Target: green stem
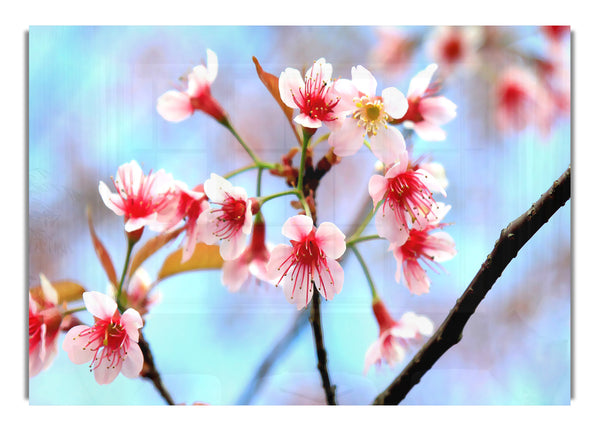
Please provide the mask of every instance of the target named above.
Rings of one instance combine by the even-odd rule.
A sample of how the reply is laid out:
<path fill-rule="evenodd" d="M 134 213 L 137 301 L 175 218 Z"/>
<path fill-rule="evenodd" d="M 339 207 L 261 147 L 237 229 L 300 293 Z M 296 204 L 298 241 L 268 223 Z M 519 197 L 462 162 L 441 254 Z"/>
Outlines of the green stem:
<path fill-rule="evenodd" d="M 299 192 L 303 194 L 303 183 L 305 167 L 306 156 L 308 145 L 310 139 L 310 135 L 304 131 L 303 136 L 303 142 L 301 154 L 300 164 L 298 174 L 298 179 L 297 188 Z"/>
<path fill-rule="evenodd" d="M 72 308 L 74 309 L 65 310 L 62 314 L 63 317 L 80 311 L 85 311 L 87 307 L 83 306 L 82 307 Z"/>
<path fill-rule="evenodd" d="M 261 193 L 261 185 L 263 169 L 265 169 L 263 167 L 259 167 L 258 170 L 257 178 L 256 195 L 257 198 L 260 197 Z"/>
<path fill-rule="evenodd" d="M 290 189 L 292 190 L 288 190 L 259 198 L 258 200 L 259 200 L 261 205 L 270 200 L 279 197 L 292 194 L 295 195 L 301 199 L 302 199 L 301 194 L 295 189 Z"/>
<path fill-rule="evenodd" d="M 381 239 L 383 238 L 378 235 L 366 235 L 368 236 L 363 236 L 350 239 L 347 242 L 346 240 L 347 246 L 353 245 L 360 242 L 372 240 L 377 239 Z"/>
<path fill-rule="evenodd" d="M 362 268 L 369 285 L 373 299 L 374 300 L 378 298 L 378 295 L 373 281 L 367 266 L 364 260 L 355 245 L 350 244 L 348 247 L 353 251 Z"/>
<path fill-rule="evenodd" d="M 128 240 L 128 245 L 126 257 L 124 266 L 119 284 L 117 292 L 116 299 L 118 304 L 121 304 L 120 299 L 123 285 L 127 271 L 132 252 L 133 247 L 137 241 L 132 240 Z"/>
<path fill-rule="evenodd" d="M 263 164 L 260 160 L 249 147 L 242 139 L 226 118 L 222 123 L 233 135 L 242 146 L 257 166 L 261 166 Z"/>

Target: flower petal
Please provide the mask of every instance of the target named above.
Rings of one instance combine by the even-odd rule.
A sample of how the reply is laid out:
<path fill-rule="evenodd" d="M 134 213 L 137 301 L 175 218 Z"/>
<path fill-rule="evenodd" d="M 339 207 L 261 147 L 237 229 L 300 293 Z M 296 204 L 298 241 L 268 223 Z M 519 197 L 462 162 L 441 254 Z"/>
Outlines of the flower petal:
<path fill-rule="evenodd" d="M 385 127 L 378 130 L 377 134 L 370 138 L 372 153 L 386 165 L 394 163 L 402 157 L 402 153 L 406 152 L 406 147 L 404 138 L 400 131 L 394 127 Z"/>
<path fill-rule="evenodd" d="M 134 378 L 138 377 L 142 369 L 144 361 L 143 354 L 140 347 L 139 347 L 138 343 L 131 343 L 127 351 L 127 354 L 123 361 L 122 365 L 121 372 L 124 376 L 130 378 Z"/>
<path fill-rule="evenodd" d="M 267 264 L 267 272 L 270 279 L 274 280 L 275 284 L 278 284 L 281 278 L 284 274 L 284 269 L 283 265 L 291 256 L 293 252 L 293 248 L 290 245 L 280 244 L 275 246 L 271 252 L 270 258 Z"/>
<path fill-rule="evenodd" d="M 315 237 L 318 247 L 324 252 L 326 256 L 333 259 L 337 259 L 343 255 L 346 249 L 345 236 L 337 226 L 330 222 L 324 222 L 316 229 Z"/>
<path fill-rule="evenodd" d="M 386 178 L 380 175 L 375 174 L 370 178 L 368 185 L 368 190 L 370 195 L 373 200 L 373 204 L 374 208 L 384 198 L 386 191 L 387 193 L 388 182 Z"/>
<path fill-rule="evenodd" d="M 402 118 L 406 113 L 408 109 L 408 102 L 405 96 L 401 91 L 394 87 L 388 87 L 382 91 L 382 96 L 386 113 L 393 118 L 396 119 Z"/>
<path fill-rule="evenodd" d="M 373 343 L 370 346 L 367 350 L 365 356 L 364 374 L 368 374 L 367 373 L 369 369 L 373 364 L 381 362 L 382 357 L 381 350 L 381 345 L 380 338 Z"/>
<path fill-rule="evenodd" d="M 411 79 L 407 95 L 407 99 L 420 98 L 425 93 L 437 68 L 437 64 L 430 64 L 427 68 L 419 72 Z"/>
<path fill-rule="evenodd" d="M 238 258 L 244 251 L 248 234 L 245 234 L 241 229 L 238 232 L 228 238 L 222 240 L 220 246 L 220 251 L 221 257 L 225 260 L 232 260 Z"/>
<path fill-rule="evenodd" d="M 83 364 L 91 361 L 94 357 L 94 353 L 88 345 L 89 338 L 84 336 L 79 336 L 79 334 L 85 330 L 90 329 L 90 327 L 85 325 L 77 325 L 70 329 L 65 336 L 62 347 L 67 353 L 70 360 L 76 364 Z"/>
<path fill-rule="evenodd" d="M 298 100 L 301 98 L 300 91 L 305 85 L 304 81 L 300 73 L 297 69 L 290 68 L 286 68 L 280 75 L 278 83 L 279 86 L 280 96 L 284 104 L 293 109 L 298 108 L 294 98 Z"/>
<path fill-rule="evenodd" d="M 142 319 L 138 311 L 132 308 L 128 308 L 123 314 L 121 318 L 121 323 L 124 327 L 126 331 L 129 338 L 137 343 L 139 339 L 139 328 L 142 328 L 144 324 Z"/>
<path fill-rule="evenodd" d="M 103 357 L 101 362 L 94 369 L 94 376 L 97 383 L 101 385 L 110 384 L 117 377 L 120 372 L 123 365 L 123 361 L 120 361 L 114 365 L 111 365 L 111 360 L 106 357 Z"/>
<path fill-rule="evenodd" d="M 99 192 L 102 199 L 105 205 L 117 215 L 121 217 L 125 213 L 122 208 L 115 203 L 121 201 L 121 197 L 115 193 L 111 193 L 109 188 L 104 182 L 100 181 L 99 184 Z"/>
<path fill-rule="evenodd" d="M 359 65 L 351 68 L 352 82 L 359 91 L 364 94 L 370 97 L 375 96 L 377 83 L 371 72 L 361 65 Z"/>
<path fill-rule="evenodd" d="M 414 130 L 420 138 L 426 141 L 442 141 L 446 139 L 446 132 L 440 127 L 435 124 L 431 123 L 427 121 L 421 121 L 413 125 Z"/>
<path fill-rule="evenodd" d="M 117 304 L 113 299 L 106 295 L 96 291 L 92 291 L 88 292 L 84 292 L 82 296 L 85 305 L 88 311 L 93 314 L 93 315 L 102 319 L 111 319 L 117 309 Z"/>
<path fill-rule="evenodd" d="M 297 241 L 301 241 L 312 231 L 313 227 L 313 222 L 311 218 L 305 215 L 297 215 L 292 217 L 291 217 L 286 221 L 282 227 L 282 234 L 288 238 Z"/>
<path fill-rule="evenodd" d="M 218 73 L 218 61 L 217 56 L 215 52 L 207 48 L 207 64 L 206 68 L 207 70 L 208 80 L 211 84 L 215 80 Z"/>
<path fill-rule="evenodd" d="M 419 110 L 422 116 L 427 121 L 439 125 L 443 125 L 457 116 L 456 112 L 457 106 L 447 98 L 442 96 L 437 97 L 428 97 L 421 100 L 419 104 Z"/>
<path fill-rule="evenodd" d="M 188 94 L 171 89 L 158 98 L 156 109 L 158 114 L 166 120 L 172 122 L 179 122 L 189 117 L 194 111 Z"/>
<path fill-rule="evenodd" d="M 241 258 L 229 261 L 225 261 L 222 268 L 221 283 L 227 287 L 230 292 L 237 292 L 248 278 L 249 276 L 249 266 Z"/>
<path fill-rule="evenodd" d="M 389 211 L 389 207 L 384 213 L 384 209 L 382 206 L 377 212 L 375 216 L 375 225 L 378 235 L 399 246 L 405 243 L 409 236 L 409 232 L 407 226 L 401 226 L 396 219 L 393 213 Z"/>
<path fill-rule="evenodd" d="M 204 191 L 211 201 L 216 202 L 222 203 L 226 199 L 228 195 L 234 195 L 234 188 L 232 184 L 226 179 L 214 173 L 211 173 L 210 178 L 204 182 Z"/>
<path fill-rule="evenodd" d="M 339 129 L 332 131 L 328 139 L 328 144 L 334 148 L 334 153 L 339 157 L 346 157 L 354 154 L 362 147 L 365 133 L 364 128 L 360 127 L 355 119 L 348 117 L 343 121 L 342 125 Z"/>
<path fill-rule="evenodd" d="M 309 128 L 318 128 L 322 126 L 322 121 L 318 119 L 314 119 L 307 115 L 303 113 L 301 113 L 295 117 L 294 121 L 304 127 Z"/>

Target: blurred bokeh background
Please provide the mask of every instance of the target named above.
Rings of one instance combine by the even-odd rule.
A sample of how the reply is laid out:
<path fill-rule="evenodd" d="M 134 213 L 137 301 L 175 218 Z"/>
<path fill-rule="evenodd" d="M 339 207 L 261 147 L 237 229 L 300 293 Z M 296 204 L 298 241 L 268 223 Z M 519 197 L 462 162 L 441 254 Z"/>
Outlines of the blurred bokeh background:
<path fill-rule="evenodd" d="M 561 175 L 571 162 L 570 93 L 570 36 L 567 30 L 532 27 L 437 28 L 307 27 L 36 27 L 29 28 L 29 286 L 39 284 L 39 272 L 51 280 L 72 279 L 92 290 L 105 291 L 107 282 L 89 238 L 84 208 L 90 206 L 97 231 L 120 272 L 127 249 L 121 220 L 103 205 L 98 192 L 98 181 L 109 182 L 120 164 L 136 159 L 146 171 L 164 169 L 191 187 L 201 183 L 212 173 L 224 174 L 251 161 L 227 130 L 200 112 L 178 125 L 164 121 L 156 112 L 156 99 L 165 91 L 183 86 L 179 79 L 205 60 L 207 47 L 218 53 L 219 72 L 211 93 L 227 111 L 235 128 L 262 159 L 275 163 L 297 143 L 280 109 L 258 78 L 251 56 L 256 56 L 264 70 L 277 76 L 287 67 L 304 68 L 322 56 L 332 63 L 335 77 L 350 78 L 351 67 L 360 64 L 368 68 L 378 80 L 378 91 L 393 85 L 406 94 L 411 77 L 434 61 L 439 63 L 444 95 L 458 105 L 457 118 L 444 126 L 446 141 L 430 143 L 411 136 L 414 156 L 427 155 L 444 166 L 449 183 L 445 202 L 452 205 L 446 229 L 456 241 L 457 256 L 443 265 L 448 273 L 430 273 L 431 292 L 417 297 L 394 280 L 396 264 L 384 241 L 359 243 L 381 296 L 396 319 L 410 309 L 440 324 L 487 257 L 502 228 L 525 211 Z M 569 404 L 571 389 L 571 207 L 569 202 L 525 246 L 492 289 L 465 328 L 462 341 L 444 355 L 405 399 L 404 404 Z M 163 298 L 145 317 L 144 332 L 165 385 L 178 403 L 238 404 L 264 358 L 296 319 L 297 311 L 276 287 L 251 282 L 234 295 L 221 285 L 219 271 L 203 271 L 174 276 L 157 285 Z M 416 350 L 410 352 L 404 364 L 363 373 L 364 353 L 379 333 L 371 309 L 369 288 L 353 255 L 344 260 L 346 279 L 342 293 L 322 306 L 324 333 L 330 371 L 341 404 L 369 404 L 401 370 Z M 164 404 L 149 380 L 118 377 L 111 385 L 99 386 L 85 365 L 73 365 L 62 348 L 50 368 L 29 380 L 29 403 L 79 405 Z M 306 324 L 275 363 L 248 403 L 252 404 L 320 404 L 324 402 L 310 328 Z M 364 148 L 338 165 L 323 178 L 317 197 L 319 220 L 333 222 L 348 235 L 354 231 L 357 213 L 369 199 L 367 185 L 376 159 Z M 283 243 L 281 224 L 295 212 L 287 197 L 265 204 L 268 242 Z M 506 88 L 505 71 L 517 69 L 528 77 L 529 94 Z M 165 256 L 180 244 L 176 242 L 146 262 L 145 269 L 155 276 Z M 263 176 L 263 195 L 285 189 L 281 178 Z M 255 190 L 256 173 L 251 171 L 233 178 L 232 183 Z M 497 117 L 503 108 L 513 113 L 508 122 Z M 324 142 L 316 148 L 317 158 L 329 149 Z M 78 314 L 85 323 L 92 323 L 90 314 Z"/>

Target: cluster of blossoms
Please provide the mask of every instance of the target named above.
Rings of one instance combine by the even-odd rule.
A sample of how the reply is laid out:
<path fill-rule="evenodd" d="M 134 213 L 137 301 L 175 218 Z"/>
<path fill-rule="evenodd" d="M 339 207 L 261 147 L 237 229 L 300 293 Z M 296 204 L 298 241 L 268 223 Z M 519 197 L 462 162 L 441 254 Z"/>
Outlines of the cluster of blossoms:
<path fill-rule="evenodd" d="M 403 281 L 411 293 L 419 295 L 429 292 L 430 282 L 423 265 L 435 271 L 440 268 L 439 263 L 456 255 L 454 240 L 445 232 L 431 232 L 446 226 L 441 221 L 451 207 L 433 199 L 435 193 L 445 196 L 446 181 L 439 165 L 418 163 L 411 159 L 404 136 L 397 125 L 414 130 L 421 139 L 435 141 L 446 139 L 441 126 L 456 116 L 456 105 L 440 94 L 432 79 L 438 66 L 430 65 L 411 80 L 406 97 L 397 87 L 387 87 L 378 94 L 376 78 L 362 65 L 351 67 L 351 79 L 332 80 L 332 66 L 321 57 L 303 75 L 297 69 L 286 68 L 277 79 L 278 99 L 286 106 L 298 112 L 292 120 L 303 129 L 300 169 L 288 171 L 291 189 L 271 196 L 250 196 L 245 189 L 214 173 L 193 188 L 162 170 L 146 174 L 135 160 L 120 166 L 113 181 L 115 191 L 100 180 L 99 193 L 105 205 L 123 220 L 129 243 L 129 253 L 147 228 L 169 238 L 183 232 L 181 264 L 192 261 L 198 244 L 217 246 L 222 260 L 222 283 L 232 292 L 239 290 L 251 276 L 281 288 L 287 301 L 300 309 L 307 307 L 316 291 L 328 301 L 341 293 L 344 282 L 344 270 L 338 261 L 353 244 L 335 224 L 327 221 L 315 225 L 314 183 L 303 188 L 307 147 L 311 136 L 323 126 L 329 129 L 327 140 L 334 158 L 350 157 L 366 145 L 383 167 L 383 175 L 374 174 L 367 185 L 372 201 L 377 235 L 389 242 L 389 250 L 397 262 L 396 282 Z M 70 359 L 77 364 L 89 363 L 97 382 L 103 385 L 112 382 L 120 372 L 131 379 L 142 373 L 144 357 L 138 342 L 143 324 L 142 316 L 157 299 L 149 295 L 153 285 L 147 273 L 139 267 L 127 283 L 111 284 L 110 295 L 86 291 L 82 297 L 86 308 L 94 317 L 94 325 L 77 324 L 68 330 L 63 345 Z M 199 109 L 233 131 L 225 112 L 211 94 L 211 86 L 217 75 L 217 56 L 208 50 L 208 64 L 195 67 L 188 77 L 187 91 L 167 91 L 157 101 L 157 111 L 166 120 L 177 123 Z M 373 311 L 380 328 L 380 339 L 367 351 L 365 369 L 384 360 L 391 365 L 402 360 L 406 347 L 433 332 L 433 324 L 428 318 L 409 312 L 395 323 L 378 295 L 373 296 Z M 34 353 L 32 375 L 47 364 L 53 354 L 58 326 L 54 319 L 56 300 L 49 298 L 42 304 L 30 301 L 30 344 Z M 301 211 L 283 222 L 280 233 L 290 241 L 274 246 L 266 243 L 266 227 L 261 208 L 268 200 L 293 193 Z M 234 132 L 259 169 L 268 168 L 276 175 L 281 175 L 276 166 L 261 162 Z"/>

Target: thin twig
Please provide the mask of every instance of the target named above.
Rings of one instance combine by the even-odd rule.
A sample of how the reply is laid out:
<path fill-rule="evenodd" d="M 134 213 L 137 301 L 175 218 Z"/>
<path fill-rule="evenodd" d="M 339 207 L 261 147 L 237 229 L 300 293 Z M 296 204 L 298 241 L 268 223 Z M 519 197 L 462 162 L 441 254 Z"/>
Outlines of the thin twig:
<path fill-rule="evenodd" d="M 265 377 L 277 359 L 288 349 L 292 342 L 303 330 L 308 322 L 308 312 L 306 309 L 298 313 L 292 324 L 273 347 L 269 353 L 264 359 L 238 400 L 237 404 L 245 405 L 250 403 L 252 399 L 261 387 Z"/>
<path fill-rule="evenodd" d="M 170 405 L 175 405 L 175 404 L 171 396 L 163 384 L 160 375 L 155 366 L 150 348 L 140 331 L 139 339 L 138 343 L 143 354 L 144 360 L 144 367 L 141 376 L 152 381 L 152 382 L 164 400 Z"/>
<path fill-rule="evenodd" d="M 447 350 L 461 340 L 463 328 L 480 303 L 507 266 L 525 244 L 550 218 L 553 214 L 570 199 L 570 177 L 571 171 L 570 166 L 553 185 L 530 209 L 512 222 L 503 230 L 492 251 L 482 265 L 479 271 L 440 327 L 395 380 L 374 400 L 373 404 L 398 404 L 419 381 L 422 377 Z"/>
<path fill-rule="evenodd" d="M 327 405 L 336 405 L 335 394 L 336 385 L 332 385 L 327 368 L 327 355 L 324 345 L 321 321 L 320 304 L 320 294 L 313 282 L 313 295 L 309 320 L 311 324 L 313 331 L 315 346 L 318 362 L 317 367 L 321 376 L 322 384 L 326 397 Z"/>

